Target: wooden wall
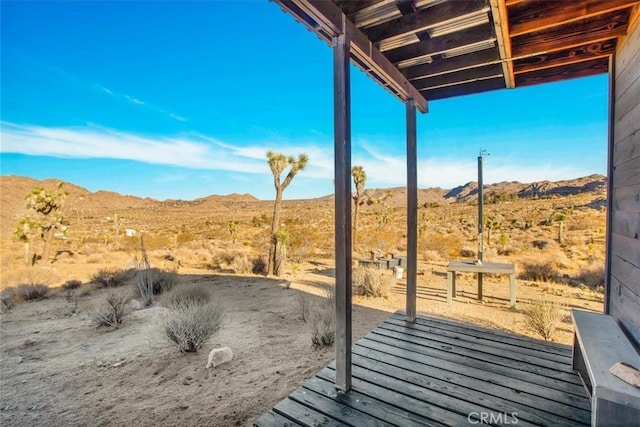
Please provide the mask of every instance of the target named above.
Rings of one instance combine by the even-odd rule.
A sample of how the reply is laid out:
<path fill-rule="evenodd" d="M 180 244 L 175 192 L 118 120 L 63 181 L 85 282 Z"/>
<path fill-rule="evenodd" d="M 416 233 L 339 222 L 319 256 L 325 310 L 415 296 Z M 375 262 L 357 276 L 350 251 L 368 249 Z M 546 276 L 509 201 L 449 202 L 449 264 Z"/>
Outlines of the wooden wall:
<path fill-rule="evenodd" d="M 606 309 L 623 327 L 635 343 L 636 348 L 640 348 L 640 24 L 638 18 L 619 45 L 614 56 L 613 105 L 611 112 L 610 158 L 609 173 L 610 184 L 609 205 L 609 237 L 607 301 Z"/>

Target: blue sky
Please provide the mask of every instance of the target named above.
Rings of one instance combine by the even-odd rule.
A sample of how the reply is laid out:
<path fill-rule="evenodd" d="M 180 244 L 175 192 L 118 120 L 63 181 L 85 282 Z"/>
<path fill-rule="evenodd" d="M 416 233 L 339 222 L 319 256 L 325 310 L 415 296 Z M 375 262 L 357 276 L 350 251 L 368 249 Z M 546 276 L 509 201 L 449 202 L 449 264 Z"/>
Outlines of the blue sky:
<path fill-rule="evenodd" d="M 263 199 L 274 198 L 273 180 L 264 156 L 268 149 L 290 154 L 307 153 L 311 161 L 285 192 L 285 199 L 316 197 L 333 193 L 332 53 L 328 46 L 268 0 L 243 1 L 145 2 L 6 2 L 1 3 L 1 141 L 0 163 L 2 175 L 22 175 L 38 179 L 55 178 L 69 181 L 93 191 L 104 190 L 157 199 L 192 199 L 212 194 L 249 193 Z M 606 171 L 608 77 L 604 75 L 558 83 L 429 102 L 430 113 L 418 116 L 419 186 L 451 188 L 476 179 L 476 159 L 480 147 L 490 152 L 484 163 L 485 182 L 568 179 Z M 358 70 L 352 68 L 352 164 L 363 165 L 368 176 L 367 187 L 405 186 L 405 106 Z"/>

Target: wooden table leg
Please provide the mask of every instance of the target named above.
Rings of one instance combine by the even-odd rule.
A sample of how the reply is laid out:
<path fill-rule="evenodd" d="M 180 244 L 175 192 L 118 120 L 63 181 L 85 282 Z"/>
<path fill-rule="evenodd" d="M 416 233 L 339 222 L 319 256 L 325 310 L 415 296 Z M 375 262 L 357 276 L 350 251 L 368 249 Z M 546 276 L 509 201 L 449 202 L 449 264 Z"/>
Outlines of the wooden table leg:
<path fill-rule="evenodd" d="M 449 304 L 452 300 L 452 296 L 455 292 L 455 273 L 449 271 L 448 273 L 447 271 L 447 301 Z"/>
<path fill-rule="evenodd" d="M 513 273 L 511 274 L 510 275 L 510 308 L 515 308 L 516 304 L 516 293 L 515 274 Z"/>
<path fill-rule="evenodd" d="M 483 273 L 478 272 L 477 274 L 478 286 L 478 300 L 482 301 L 483 299 Z"/>

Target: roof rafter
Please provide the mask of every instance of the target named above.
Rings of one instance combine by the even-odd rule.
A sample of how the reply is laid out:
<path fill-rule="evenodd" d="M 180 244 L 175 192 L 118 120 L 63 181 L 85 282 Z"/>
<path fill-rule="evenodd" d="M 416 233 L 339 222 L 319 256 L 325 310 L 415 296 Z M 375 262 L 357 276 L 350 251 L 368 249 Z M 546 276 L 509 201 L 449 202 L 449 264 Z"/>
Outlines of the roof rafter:
<path fill-rule="evenodd" d="M 553 1 L 551 5 L 550 2 L 540 2 L 532 5 L 519 13 L 518 8 L 514 8 L 511 19 L 512 23 L 509 34 L 513 37 L 585 19 L 631 7 L 638 1 L 634 0 L 588 0 L 585 2 L 565 2 Z"/>
<path fill-rule="evenodd" d="M 502 67 L 506 88 L 515 88 L 515 83 L 513 65 L 509 59 L 512 57 L 511 40 L 509 33 L 509 23 L 506 6 L 503 0 L 491 0 L 490 3 L 493 19 L 499 52 L 502 60 Z"/>
<path fill-rule="evenodd" d="M 314 0 L 275 0 L 282 7 L 331 44 L 333 39 L 341 34 L 347 34 L 351 45 L 351 54 L 355 62 L 360 66 L 377 81 L 384 80 L 387 89 L 404 101 L 413 99 L 418 110 L 424 113 L 428 111 L 427 101 L 424 97 L 388 59 L 379 51 L 362 31 L 357 28 L 353 22 L 349 20 L 339 7 L 330 1 Z"/>

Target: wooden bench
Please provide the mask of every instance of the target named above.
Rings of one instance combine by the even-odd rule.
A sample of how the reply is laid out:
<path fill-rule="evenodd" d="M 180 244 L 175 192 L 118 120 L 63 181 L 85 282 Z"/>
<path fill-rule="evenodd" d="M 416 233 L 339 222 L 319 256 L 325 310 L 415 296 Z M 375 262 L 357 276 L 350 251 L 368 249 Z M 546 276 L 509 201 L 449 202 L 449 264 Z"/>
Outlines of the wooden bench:
<path fill-rule="evenodd" d="M 451 302 L 456 293 L 456 272 L 469 272 L 479 274 L 483 274 L 487 273 L 494 274 L 508 274 L 510 277 L 510 308 L 515 307 L 516 303 L 515 269 L 513 264 L 503 263 L 494 263 L 486 262 L 479 264 L 473 262 L 461 261 L 451 261 L 447 267 L 447 302 Z M 482 301 L 483 297 L 482 281 L 479 281 L 478 292 L 478 299 Z"/>
<path fill-rule="evenodd" d="M 640 390 L 613 375 L 610 371 L 611 367 L 618 362 L 622 362 L 640 369 L 640 357 L 620 328 L 612 316 L 573 309 L 571 313 L 575 327 L 572 368 L 578 372 L 591 398 L 592 414 L 592 426 L 640 426 Z"/>

